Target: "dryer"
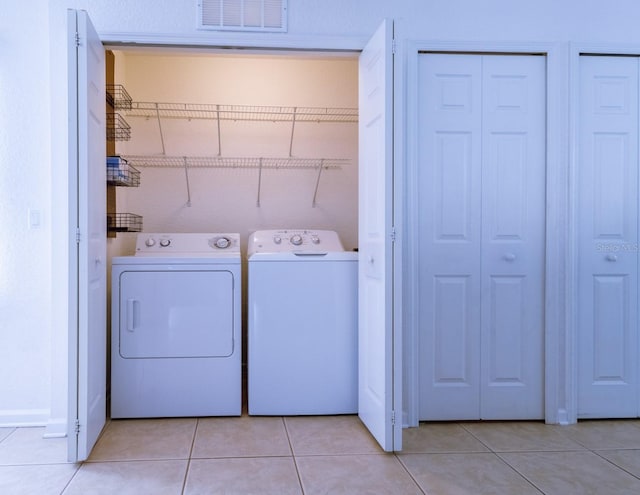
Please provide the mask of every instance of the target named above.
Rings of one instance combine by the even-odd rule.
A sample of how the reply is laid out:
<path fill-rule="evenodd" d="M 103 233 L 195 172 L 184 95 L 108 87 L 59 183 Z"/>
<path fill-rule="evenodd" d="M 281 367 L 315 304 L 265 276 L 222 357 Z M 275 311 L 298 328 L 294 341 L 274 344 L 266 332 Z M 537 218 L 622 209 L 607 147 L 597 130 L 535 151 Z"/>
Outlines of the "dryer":
<path fill-rule="evenodd" d="M 138 233 L 135 256 L 114 257 L 112 261 L 111 417 L 118 418 L 240 415 L 242 395 L 241 360 L 241 267 L 239 234 L 193 233 Z"/>
<path fill-rule="evenodd" d="M 251 415 L 299 415 L 352 414 L 358 411 L 357 298 L 358 261 L 357 252 L 345 252 L 336 232 L 323 230 L 266 230 L 255 232 L 248 240 L 248 410 Z"/>

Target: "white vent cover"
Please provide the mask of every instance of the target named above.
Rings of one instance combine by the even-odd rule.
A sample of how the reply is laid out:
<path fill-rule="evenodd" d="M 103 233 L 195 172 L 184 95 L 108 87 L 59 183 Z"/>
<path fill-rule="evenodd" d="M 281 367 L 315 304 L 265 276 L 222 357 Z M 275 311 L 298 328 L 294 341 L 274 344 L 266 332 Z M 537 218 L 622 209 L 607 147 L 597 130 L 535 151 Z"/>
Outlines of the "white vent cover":
<path fill-rule="evenodd" d="M 199 0 L 198 9 L 198 21 L 200 29 L 271 32 L 285 32 L 287 28 L 287 0 Z"/>

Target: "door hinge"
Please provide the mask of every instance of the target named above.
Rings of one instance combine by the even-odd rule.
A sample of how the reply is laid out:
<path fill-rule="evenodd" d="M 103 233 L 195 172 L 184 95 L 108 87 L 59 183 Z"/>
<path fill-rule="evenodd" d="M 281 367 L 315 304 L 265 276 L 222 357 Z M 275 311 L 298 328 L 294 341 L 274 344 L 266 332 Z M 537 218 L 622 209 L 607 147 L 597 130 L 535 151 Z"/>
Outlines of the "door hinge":
<path fill-rule="evenodd" d="M 392 410 L 391 413 L 391 425 L 394 426 L 395 426 L 396 422 L 396 419 L 395 410 Z"/>
<path fill-rule="evenodd" d="M 75 421 L 74 430 L 76 435 L 78 435 L 80 432 L 80 422 L 77 418 Z"/>
<path fill-rule="evenodd" d="M 76 32 L 75 35 L 75 41 L 76 47 L 79 47 L 80 45 L 80 36 L 78 32 Z"/>
<path fill-rule="evenodd" d="M 396 231 L 395 227 L 392 227 L 390 234 L 390 237 L 392 242 L 396 242 Z"/>
<path fill-rule="evenodd" d="M 80 243 L 81 234 L 80 233 L 80 229 L 78 228 L 76 228 L 76 232 L 75 235 L 76 239 L 76 243 Z"/>

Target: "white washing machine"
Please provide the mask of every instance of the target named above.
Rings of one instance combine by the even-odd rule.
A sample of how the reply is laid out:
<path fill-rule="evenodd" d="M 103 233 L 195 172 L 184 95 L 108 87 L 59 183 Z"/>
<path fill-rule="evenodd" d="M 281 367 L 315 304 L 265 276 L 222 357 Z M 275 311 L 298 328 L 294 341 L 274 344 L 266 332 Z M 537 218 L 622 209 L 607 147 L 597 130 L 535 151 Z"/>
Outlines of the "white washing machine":
<path fill-rule="evenodd" d="M 207 416 L 233 416 L 241 414 L 242 386 L 241 371 L 241 266 L 239 234 L 184 233 L 174 234 L 138 233 L 135 256 L 114 257 L 112 261 L 111 418 Z"/>
<path fill-rule="evenodd" d="M 333 231 L 311 230 L 267 230 L 254 232 L 248 242 L 248 410 L 251 415 L 309 415 L 352 414 L 358 411 L 357 296 L 358 263 L 357 253 L 344 251 L 337 234 Z"/>

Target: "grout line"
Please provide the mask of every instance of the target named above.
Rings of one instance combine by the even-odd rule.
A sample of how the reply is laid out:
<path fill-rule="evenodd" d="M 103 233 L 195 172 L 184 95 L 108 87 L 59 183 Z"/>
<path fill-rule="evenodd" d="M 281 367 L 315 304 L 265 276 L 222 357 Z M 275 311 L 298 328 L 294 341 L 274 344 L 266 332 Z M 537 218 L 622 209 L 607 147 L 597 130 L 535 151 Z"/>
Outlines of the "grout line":
<path fill-rule="evenodd" d="M 196 418 L 192 441 L 190 447 L 183 481 L 182 485 L 181 494 L 184 495 L 186 488 L 188 476 L 189 474 L 192 457 L 199 426 L 200 418 Z"/>
<path fill-rule="evenodd" d="M 395 451 L 394 453 L 393 451 L 393 455 L 399 463 L 405 472 L 415 484 L 423 495 L 428 495 L 428 494 L 422 487 L 418 481 L 412 474 L 405 465 Z"/>
<path fill-rule="evenodd" d="M 293 461 L 301 492 L 302 495 L 306 493 L 305 492 L 299 468 L 297 461 L 296 455 L 295 455 L 289 432 L 287 425 L 286 418 L 282 417 L 283 424 L 288 443 L 291 451 L 291 456 Z"/>

